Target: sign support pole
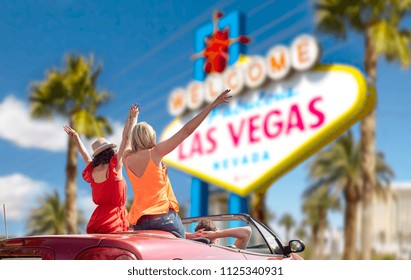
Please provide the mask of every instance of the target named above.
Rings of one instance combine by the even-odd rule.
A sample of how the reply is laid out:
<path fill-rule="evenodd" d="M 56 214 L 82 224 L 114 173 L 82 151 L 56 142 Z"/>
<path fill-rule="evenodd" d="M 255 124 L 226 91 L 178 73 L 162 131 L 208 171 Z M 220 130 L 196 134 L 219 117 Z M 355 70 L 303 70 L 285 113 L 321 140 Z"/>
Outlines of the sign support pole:
<path fill-rule="evenodd" d="M 209 184 L 195 177 L 192 177 L 191 188 L 191 198 L 190 217 L 203 216 L 209 215 L 208 214 L 208 205 L 209 189 Z M 191 232 L 194 232 L 195 226 L 194 228 L 194 224 L 191 224 L 191 229 L 190 227 Z"/>
<path fill-rule="evenodd" d="M 237 214 L 241 213 L 248 214 L 249 212 L 248 201 L 248 197 L 242 197 L 236 194 L 230 192 L 229 197 L 228 206 L 228 210 L 229 214 Z M 238 221 L 229 221 L 229 228 L 233 228 L 241 226 L 240 222 Z M 235 241 L 235 238 L 229 238 L 229 242 L 232 243 Z"/>
<path fill-rule="evenodd" d="M 208 183 L 205 182 L 196 177 L 192 177 L 191 188 L 191 204 L 190 215 L 191 217 L 208 215 L 208 205 L 209 187 Z"/>
<path fill-rule="evenodd" d="M 248 197 L 243 197 L 233 193 L 230 193 L 229 198 L 228 212 L 231 214 L 235 214 L 242 213 L 248 214 L 249 212 L 248 201 Z"/>

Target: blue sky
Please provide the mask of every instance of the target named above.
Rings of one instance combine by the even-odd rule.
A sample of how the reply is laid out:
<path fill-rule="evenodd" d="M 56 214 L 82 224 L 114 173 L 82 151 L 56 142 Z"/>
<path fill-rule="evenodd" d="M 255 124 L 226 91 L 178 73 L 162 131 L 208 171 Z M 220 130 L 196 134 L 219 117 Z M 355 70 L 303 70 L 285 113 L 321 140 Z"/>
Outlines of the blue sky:
<path fill-rule="evenodd" d="M 13 1 L 3 0 L 0 12 L 0 153 L 2 157 L 0 172 L 0 204 L 6 203 L 9 235 L 24 235 L 26 222 L 31 209 L 37 205 L 37 199 L 56 189 L 63 198 L 64 190 L 67 137 L 62 128 L 66 120 L 57 118 L 49 121 L 30 121 L 28 97 L 30 83 L 43 80 L 45 71 L 52 67 L 63 68 L 65 54 L 93 55 L 95 62 L 104 65 L 97 87 L 112 93 L 112 100 L 98 112 L 109 118 L 116 131 L 109 139 L 119 144 L 123 121 L 131 104 L 137 102 L 141 104 L 140 121 L 148 121 L 160 133 L 173 118 L 166 111 L 166 101 L 171 90 L 180 86 L 184 87 L 193 77 L 193 63 L 190 58 L 194 51 L 194 30 L 199 26 L 210 21 L 213 10 L 219 9 L 226 13 L 238 10 L 246 16 L 245 32 L 253 41 L 247 48 L 247 54 L 265 55 L 272 46 L 282 43 L 287 45 L 299 34 L 306 33 L 315 35 L 320 42 L 323 50 L 321 63 L 348 63 L 363 71 L 363 39 L 355 34 L 350 34 L 345 41 L 314 33 L 314 15 L 312 1 L 245 1 L 191 1 L 187 0 L 167 1 L 85 1 L 65 0 Z M 411 182 L 408 159 L 411 154 L 411 133 L 409 127 L 411 116 L 408 108 L 411 98 L 408 90 L 411 77 L 410 70 L 402 70 L 398 64 L 389 64 L 380 59 L 378 69 L 377 148 L 385 154 L 387 161 L 395 172 L 394 182 Z M 278 218 L 285 212 L 291 213 L 297 221 L 301 221 L 301 195 L 308 183 L 307 178 L 306 161 L 274 183 L 268 192 L 267 204 Z M 190 177 L 181 171 L 170 169 L 170 175 L 176 195 L 182 205 L 189 201 Z M 91 200 L 90 188 L 80 177 L 84 165 L 79 157 L 78 190 L 78 205 L 88 216 L 95 207 Z M 342 224 L 341 215 L 332 215 L 334 225 L 339 228 Z M 0 235 L 4 234 L 3 221 L 0 226 Z M 358 137 L 358 124 L 352 129 Z M 129 187 L 128 196 L 133 195 Z"/>

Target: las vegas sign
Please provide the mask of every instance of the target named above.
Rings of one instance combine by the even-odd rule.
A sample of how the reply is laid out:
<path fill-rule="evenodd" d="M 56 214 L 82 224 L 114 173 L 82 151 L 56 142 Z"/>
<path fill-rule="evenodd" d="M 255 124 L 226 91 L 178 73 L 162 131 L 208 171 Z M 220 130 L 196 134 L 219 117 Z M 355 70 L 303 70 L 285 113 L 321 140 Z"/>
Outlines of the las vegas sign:
<path fill-rule="evenodd" d="M 177 88 L 170 94 L 169 111 L 176 117 L 163 132 L 160 139 L 166 139 L 183 127 L 208 102 L 212 102 L 217 95 L 226 88 L 231 88 L 234 97 L 230 103 L 215 108 L 197 130 L 164 159 L 167 164 L 203 180 L 221 187 L 239 195 L 244 196 L 256 189 L 270 186 L 274 181 L 329 143 L 363 117 L 373 108 L 375 101 L 375 94 L 367 89 L 366 82 L 360 71 L 349 65 L 317 65 L 321 49 L 313 36 L 301 35 L 295 39 L 289 47 L 281 45 L 273 47 L 265 57 L 254 56 L 244 57 L 222 73 L 209 75 L 205 81 L 193 81 L 185 88 Z"/>

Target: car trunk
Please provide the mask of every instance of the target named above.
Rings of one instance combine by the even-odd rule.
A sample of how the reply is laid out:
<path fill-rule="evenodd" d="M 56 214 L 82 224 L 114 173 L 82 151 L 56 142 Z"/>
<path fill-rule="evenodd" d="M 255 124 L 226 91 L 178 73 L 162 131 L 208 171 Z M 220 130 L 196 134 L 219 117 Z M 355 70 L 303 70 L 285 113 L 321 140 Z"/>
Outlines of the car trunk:
<path fill-rule="evenodd" d="M 73 260 L 79 252 L 91 247 L 98 246 L 101 238 L 97 236 L 88 236 L 90 237 L 71 235 L 67 235 L 63 236 L 45 236 L 18 238 L 14 238 L 0 241 L 0 260 L 9 259 L 23 259 L 34 260 L 38 259 L 47 260 Z"/>

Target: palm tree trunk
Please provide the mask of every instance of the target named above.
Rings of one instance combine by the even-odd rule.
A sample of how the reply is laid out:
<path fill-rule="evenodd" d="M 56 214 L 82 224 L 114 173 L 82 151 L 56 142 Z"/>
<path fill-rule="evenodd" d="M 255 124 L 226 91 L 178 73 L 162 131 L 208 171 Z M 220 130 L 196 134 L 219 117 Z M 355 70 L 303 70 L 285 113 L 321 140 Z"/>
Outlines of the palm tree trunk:
<path fill-rule="evenodd" d="M 77 161 L 77 152 L 74 140 L 69 136 L 68 151 L 67 155 L 66 178 L 66 186 L 65 190 L 66 198 L 66 225 L 68 234 L 73 234 L 77 233 L 77 218 L 76 195 L 77 191 L 76 190 Z"/>
<path fill-rule="evenodd" d="M 356 259 L 356 236 L 357 232 L 356 231 L 357 215 L 358 201 L 355 197 L 355 191 L 353 186 L 349 186 L 344 189 L 344 194 L 346 203 L 344 221 L 345 225 L 344 232 L 344 239 L 345 243 L 344 246 L 343 259 L 350 260 Z"/>
<path fill-rule="evenodd" d="M 319 225 L 317 224 L 312 226 L 312 231 L 311 244 L 312 252 L 310 258 L 312 260 L 318 260 L 319 252 L 318 244 L 319 236 Z"/>
<path fill-rule="evenodd" d="M 265 209 L 265 191 L 260 190 L 262 189 L 257 189 L 253 194 L 252 196 L 250 213 L 253 218 L 265 224 L 266 224 Z"/>
<path fill-rule="evenodd" d="M 286 225 L 285 228 L 285 238 L 287 239 L 285 239 L 287 243 L 289 242 L 290 238 L 290 233 L 291 229 L 290 227 Z"/>
<path fill-rule="evenodd" d="M 376 110 L 374 109 L 365 117 L 361 123 L 361 163 L 363 184 L 362 193 L 362 215 L 361 242 L 362 246 L 361 255 L 361 259 L 371 259 L 372 230 L 372 198 L 375 191 L 375 184 L 376 180 L 375 175 L 376 165 L 376 161 L 375 157 L 376 153 L 376 143 L 375 139 L 376 121 Z M 370 29 L 368 26 L 365 36 L 365 70 L 369 78 L 370 86 L 375 86 L 376 78 L 377 56 L 371 40 Z"/>
<path fill-rule="evenodd" d="M 326 217 L 327 211 L 325 208 L 321 207 L 319 208 L 319 212 L 318 237 L 318 253 L 317 258 L 320 260 L 324 259 L 325 237 L 325 233 L 327 226 L 327 219 Z"/>

